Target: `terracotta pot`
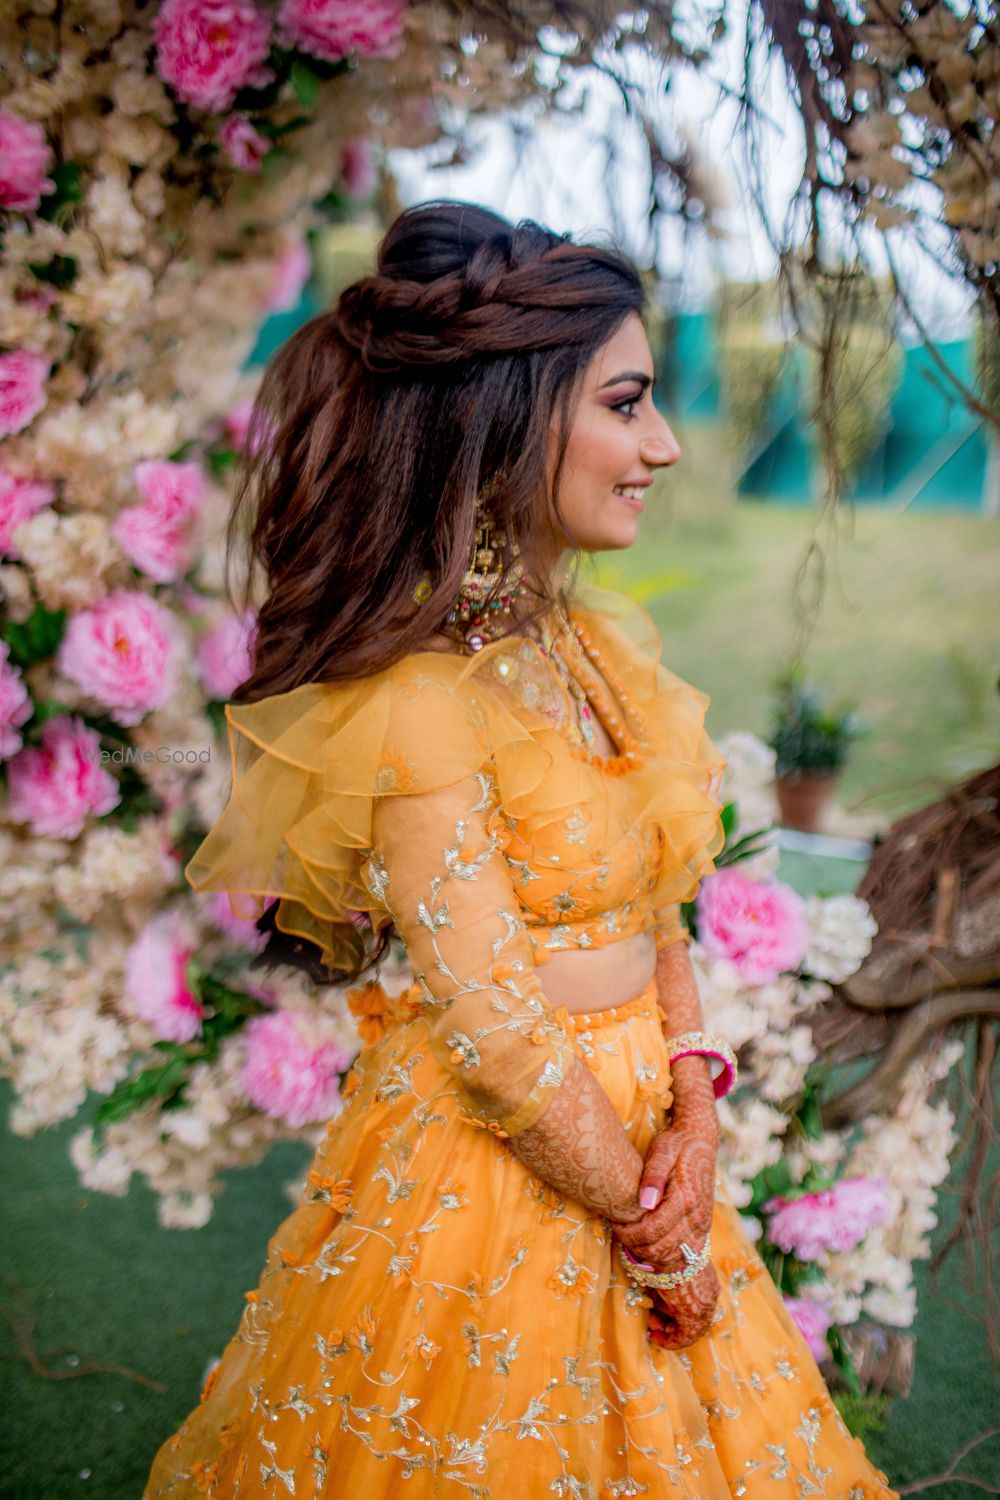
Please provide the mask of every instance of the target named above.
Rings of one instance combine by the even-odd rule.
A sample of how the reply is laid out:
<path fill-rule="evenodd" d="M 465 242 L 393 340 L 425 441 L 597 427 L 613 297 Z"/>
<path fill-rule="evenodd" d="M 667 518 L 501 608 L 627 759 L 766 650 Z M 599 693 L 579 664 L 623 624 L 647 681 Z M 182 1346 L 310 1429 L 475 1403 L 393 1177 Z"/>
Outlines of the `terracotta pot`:
<path fill-rule="evenodd" d="M 776 779 L 775 785 L 781 825 L 804 832 L 818 832 L 835 786 L 841 777 L 839 772 L 821 774 L 809 773 L 792 774 Z"/>

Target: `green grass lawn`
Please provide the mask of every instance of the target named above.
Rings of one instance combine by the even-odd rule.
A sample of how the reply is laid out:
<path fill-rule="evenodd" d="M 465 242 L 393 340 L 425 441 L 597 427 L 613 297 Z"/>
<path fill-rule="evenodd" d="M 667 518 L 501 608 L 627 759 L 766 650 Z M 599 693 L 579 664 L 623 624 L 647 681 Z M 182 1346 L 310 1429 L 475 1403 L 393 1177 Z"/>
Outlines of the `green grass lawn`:
<path fill-rule="evenodd" d="M 1000 520 L 957 512 L 891 514 L 883 509 L 857 507 L 839 518 L 833 545 L 827 545 L 826 584 L 818 619 L 804 656 L 808 671 L 835 703 L 850 699 L 873 729 L 857 744 L 839 789 L 838 801 L 857 815 L 891 820 L 939 795 L 948 783 L 996 761 L 1000 749 Z M 716 479 L 700 435 L 680 432 L 682 447 L 693 448 L 688 472 L 659 478 L 650 494 L 638 543 L 627 551 L 601 554 L 596 563 L 596 581 L 634 593 L 646 605 L 662 632 L 666 664 L 712 697 L 708 726 L 713 735 L 741 727 L 766 738 L 770 724 L 771 684 L 796 639 L 793 587 L 817 523 L 812 510 L 730 498 Z"/>

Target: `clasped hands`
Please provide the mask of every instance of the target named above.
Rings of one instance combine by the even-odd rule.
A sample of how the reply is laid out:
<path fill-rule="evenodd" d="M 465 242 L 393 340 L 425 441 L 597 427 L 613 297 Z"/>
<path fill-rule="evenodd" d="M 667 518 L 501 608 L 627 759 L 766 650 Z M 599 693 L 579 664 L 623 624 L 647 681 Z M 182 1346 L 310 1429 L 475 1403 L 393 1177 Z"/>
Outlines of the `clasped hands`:
<path fill-rule="evenodd" d="M 657 1135 L 648 1149 L 640 1184 L 640 1206 L 655 1202 L 639 1220 L 613 1226 L 616 1236 L 637 1260 L 645 1263 L 657 1272 L 682 1270 L 686 1262 L 680 1248 L 683 1242 L 700 1252 L 711 1227 L 714 1202 L 716 1143 L 714 1132 L 674 1124 Z M 649 1338 L 658 1346 L 675 1350 L 691 1345 L 710 1327 L 721 1286 L 713 1265 L 709 1265 L 685 1284 L 665 1291 L 647 1287 L 654 1304 L 649 1316 Z"/>

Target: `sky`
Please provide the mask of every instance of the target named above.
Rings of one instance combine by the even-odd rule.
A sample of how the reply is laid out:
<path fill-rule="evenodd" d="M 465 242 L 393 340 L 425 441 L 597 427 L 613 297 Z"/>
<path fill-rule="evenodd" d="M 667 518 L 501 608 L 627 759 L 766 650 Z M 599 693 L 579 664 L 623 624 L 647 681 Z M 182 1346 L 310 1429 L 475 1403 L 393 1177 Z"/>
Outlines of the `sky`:
<path fill-rule="evenodd" d="M 512 218 L 530 217 L 575 237 L 609 231 L 640 264 L 656 264 L 679 306 L 696 310 L 709 304 L 719 281 L 766 279 L 774 274 L 775 258 L 751 193 L 746 141 L 738 126 L 738 105 L 722 91 L 742 86 L 744 7 L 736 3 L 728 37 L 705 71 L 667 66 L 637 46 L 625 51 L 626 72 L 655 104 L 653 118 L 667 141 L 683 131 L 717 178 L 728 206 L 720 218 L 725 237 L 712 240 L 696 227 L 686 252 L 679 225 L 665 221 L 653 246 L 647 224 L 648 176 L 638 124 L 628 118 L 617 86 L 593 69 L 573 69 L 572 98 L 587 94 L 581 115 L 520 124 L 512 117 L 476 120 L 469 126 L 470 161 L 457 167 L 434 167 L 450 152 L 443 146 L 389 153 L 404 205 L 435 197 L 470 199 Z M 799 181 L 803 154 L 801 127 L 778 60 L 770 58 L 757 67 L 752 94 L 762 114 L 761 167 L 766 214 L 779 227 Z M 968 294 L 948 280 L 934 262 L 897 238 L 895 250 L 921 314 L 932 335 L 954 337 L 970 323 Z M 605 135 L 614 141 L 615 165 L 609 173 Z M 884 264 L 874 234 L 869 242 L 877 265 Z M 696 17 L 706 9 L 693 2 L 686 7 Z"/>

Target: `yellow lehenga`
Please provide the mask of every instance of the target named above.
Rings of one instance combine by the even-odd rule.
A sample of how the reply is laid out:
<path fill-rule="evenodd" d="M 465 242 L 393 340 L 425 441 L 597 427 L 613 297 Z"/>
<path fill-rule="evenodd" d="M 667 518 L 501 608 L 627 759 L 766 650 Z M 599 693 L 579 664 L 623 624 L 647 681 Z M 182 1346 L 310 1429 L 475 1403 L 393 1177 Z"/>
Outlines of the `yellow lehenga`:
<path fill-rule="evenodd" d="M 711 1237 L 723 1291 L 710 1332 L 685 1351 L 665 1351 L 647 1340 L 648 1299 L 621 1270 L 609 1224 L 529 1173 L 509 1141 L 541 1117 L 573 1054 L 592 1068 L 641 1154 L 670 1117 L 670 1075 L 655 979 L 626 1005 L 582 1017 L 547 1003 L 542 975 L 551 952 L 611 943 L 655 925 L 660 945 L 683 938 L 677 903 L 690 900 L 723 844 L 716 790 L 724 761 L 703 729 L 707 699 L 661 665 L 658 634 L 644 609 L 619 595 L 590 588 L 571 609 L 631 728 L 630 748 L 603 760 L 568 743 L 566 693 L 539 648 L 525 637 L 492 643 L 471 659 L 425 651 L 361 682 L 319 685 L 227 710 L 233 751 L 233 796 L 186 871 L 196 889 L 225 889 L 247 916 L 279 896 L 278 927 L 311 939 L 331 964 L 358 952 L 361 911 L 376 929 L 392 920 L 406 943 L 416 980 L 393 998 L 372 980 L 350 996 L 365 1042 L 296 1208 L 273 1236 L 260 1280 L 194 1411 L 157 1454 L 143 1500 L 171 1497 L 486 1497 L 729 1496 L 883 1500 L 893 1494 L 842 1423 L 811 1355 L 720 1186 Z"/>

